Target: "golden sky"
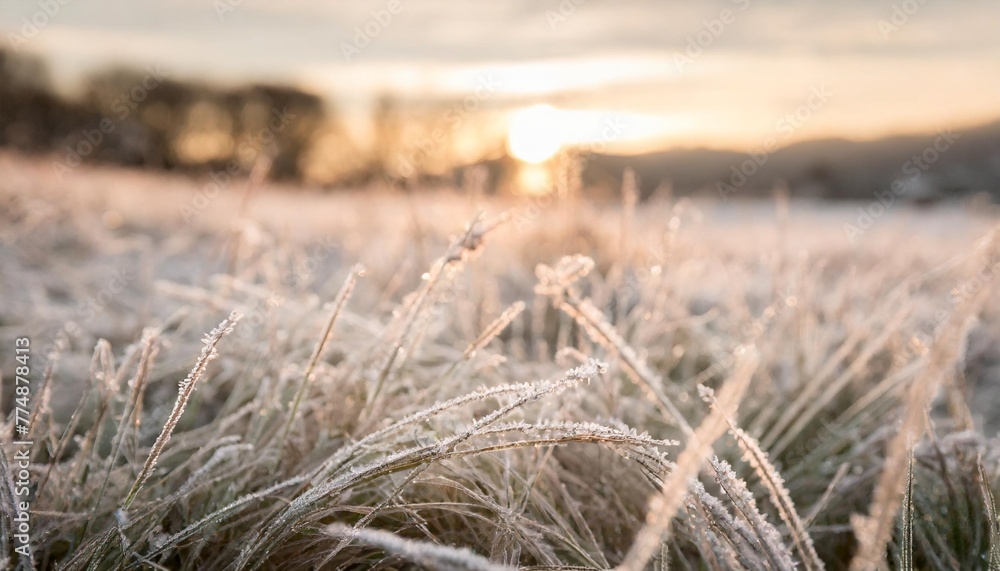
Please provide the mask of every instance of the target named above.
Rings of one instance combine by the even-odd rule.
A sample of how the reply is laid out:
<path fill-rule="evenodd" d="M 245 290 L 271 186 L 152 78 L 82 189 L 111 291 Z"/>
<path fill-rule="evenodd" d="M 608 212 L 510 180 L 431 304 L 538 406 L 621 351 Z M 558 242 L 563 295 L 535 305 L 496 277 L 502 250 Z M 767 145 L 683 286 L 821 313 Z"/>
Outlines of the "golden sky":
<path fill-rule="evenodd" d="M 771 139 L 781 144 L 822 137 L 869 138 L 980 123 L 1000 118 L 1000 1 L 948 2 L 944 0 L 847 1 L 727 0 L 718 2 L 561 0 L 462 1 L 426 0 L 320 1 L 190 0 L 151 3 L 70 0 L 48 14 L 35 2 L 0 3 L 0 28 L 7 47 L 45 56 L 60 87 L 72 91 L 86 73 L 114 64 L 162 66 L 178 79 L 204 79 L 217 82 L 288 81 L 329 97 L 357 123 L 375 95 L 389 90 L 418 98 L 459 100 L 476 96 L 478 104 L 504 109 L 513 122 L 538 120 L 558 131 L 561 142 L 592 143 L 605 139 L 610 151 L 632 152 L 678 145 L 753 150 Z"/>

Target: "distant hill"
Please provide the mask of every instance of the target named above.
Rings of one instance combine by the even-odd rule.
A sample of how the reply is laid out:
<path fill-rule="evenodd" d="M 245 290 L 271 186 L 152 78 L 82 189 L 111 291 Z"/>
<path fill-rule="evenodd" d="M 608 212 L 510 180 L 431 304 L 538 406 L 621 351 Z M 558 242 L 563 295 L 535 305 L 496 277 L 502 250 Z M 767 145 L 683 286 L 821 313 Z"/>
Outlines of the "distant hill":
<path fill-rule="evenodd" d="M 918 135 L 897 136 L 871 141 L 853 141 L 841 139 L 826 139 L 796 143 L 755 159 L 746 153 L 705 149 L 677 149 L 635 156 L 599 155 L 591 158 L 584 172 L 585 179 L 594 182 L 619 179 L 624 168 L 632 167 L 642 180 L 643 193 L 651 193 L 662 181 L 670 181 L 676 194 L 685 195 L 722 192 L 730 196 L 766 196 L 781 181 L 787 184 L 793 195 L 843 199 L 868 199 L 876 192 L 888 190 L 896 179 L 906 186 L 901 196 L 914 200 L 928 200 L 967 195 L 985 191 L 1000 199 L 1000 120 L 976 128 Z"/>

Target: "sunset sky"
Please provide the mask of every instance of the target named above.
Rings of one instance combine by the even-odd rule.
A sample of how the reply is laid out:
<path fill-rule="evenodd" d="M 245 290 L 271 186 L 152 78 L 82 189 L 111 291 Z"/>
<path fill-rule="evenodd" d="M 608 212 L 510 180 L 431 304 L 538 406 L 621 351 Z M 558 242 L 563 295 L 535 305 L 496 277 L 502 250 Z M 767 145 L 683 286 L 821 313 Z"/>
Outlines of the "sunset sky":
<path fill-rule="evenodd" d="M 4 2 L 0 7 L 0 26 L 6 46 L 46 57 L 59 89 L 77 90 L 84 74 L 119 63 L 134 66 L 161 65 L 178 79 L 202 79 L 223 83 L 266 80 L 292 83 L 334 99 L 352 122 L 360 123 L 373 97 L 388 90 L 419 98 L 461 99 L 475 94 L 486 105 L 501 108 L 516 122 L 544 123 L 560 142 L 590 142 L 614 131 L 608 147 L 625 153 L 680 145 L 752 150 L 770 137 L 783 144 L 820 137 L 868 138 L 980 123 L 1000 118 L 1000 3 L 993 1 L 804 2 L 749 0 L 702 3 L 657 0 L 626 2 L 587 0 L 443 1 L 326 1 L 182 0 L 154 3 L 70 0 L 49 17 L 36 2 Z M 366 43 L 357 30 L 375 31 Z M 25 21 L 46 22 L 36 30 Z"/>

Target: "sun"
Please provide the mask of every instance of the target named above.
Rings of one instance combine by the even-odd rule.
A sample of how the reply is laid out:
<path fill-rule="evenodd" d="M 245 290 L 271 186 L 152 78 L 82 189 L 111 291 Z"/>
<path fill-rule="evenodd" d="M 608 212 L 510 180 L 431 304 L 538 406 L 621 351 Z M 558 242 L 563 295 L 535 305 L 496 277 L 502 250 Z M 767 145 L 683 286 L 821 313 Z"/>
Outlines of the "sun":
<path fill-rule="evenodd" d="M 516 111 L 510 118 L 508 129 L 508 149 L 511 155 L 525 162 L 538 164 L 546 161 L 559 152 L 565 143 L 564 132 L 561 123 L 560 111 L 547 104 L 539 104 Z"/>

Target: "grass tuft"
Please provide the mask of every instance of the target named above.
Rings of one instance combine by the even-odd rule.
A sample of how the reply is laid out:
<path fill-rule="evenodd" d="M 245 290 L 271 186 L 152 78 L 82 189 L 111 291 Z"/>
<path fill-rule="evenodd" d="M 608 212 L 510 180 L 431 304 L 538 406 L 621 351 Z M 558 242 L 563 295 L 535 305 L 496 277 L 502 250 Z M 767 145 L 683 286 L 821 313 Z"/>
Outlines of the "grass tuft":
<path fill-rule="evenodd" d="M 31 565 L 58 569 L 313 569 L 367 568 L 522 569 L 998 569 L 1000 533 L 993 493 L 1000 481 L 1000 418 L 996 414 L 1000 321 L 994 219 L 984 211 L 957 223 L 930 209 L 882 219 L 855 245 L 844 238 L 842 225 L 854 212 L 832 206 L 820 213 L 794 201 L 735 215 L 734 206 L 658 195 L 643 202 L 635 175 L 626 175 L 620 200 L 600 205 L 579 199 L 585 182 L 571 163 L 558 176 L 559 199 L 478 197 L 475 207 L 508 214 L 490 218 L 451 196 L 429 192 L 406 202 L 391 194 L 312 196 L 254 190 L 253 205 L 222 192 L 194 224 L 171 218 L 167 195 L 131 201 L 133 189 L 97 184 L 103 203 L 66 190 L 0 180 L 0 222 L 12 222 L 0 293 L 5 308 L 0 335 L 32 335 L 31 468 Z M 0 568 L 26 560 L 16 549 L 21 466 L 14 462 L 15 386 L 5 386 L 0 467 Z M 125 284 L 80 310 L 79 299 L 107 284 L 111 267 L 128 269 Z M 128 223 L 112 231 L 99 222 L 111 204 Z M 59 197 L 45 208 L 46 224 L 31 222 L 38 201 Z M 26 261 L 47 251 L 46 265 Z M 238 212 L 237 233 L 225 213 Z"/>

